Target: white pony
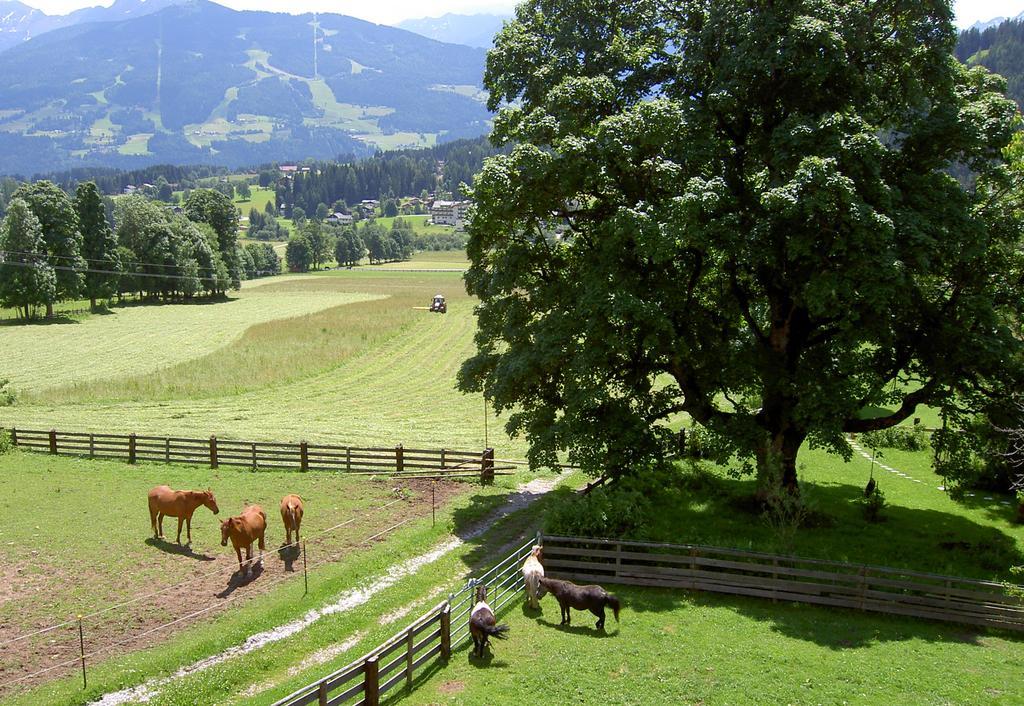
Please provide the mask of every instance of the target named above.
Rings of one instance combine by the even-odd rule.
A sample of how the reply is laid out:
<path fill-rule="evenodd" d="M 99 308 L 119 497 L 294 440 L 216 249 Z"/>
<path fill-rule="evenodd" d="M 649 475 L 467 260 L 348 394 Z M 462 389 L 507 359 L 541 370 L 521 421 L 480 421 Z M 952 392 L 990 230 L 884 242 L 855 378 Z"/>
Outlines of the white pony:
<path fill-rule="evenodd" d="M 540 582 L 540 578 L 544 577 L 544 568 L 540 561 L 542 551 L 542 547 L 538 545 L 534 545 L 531 550 L 530 554 L 525 561 L 522 568 L 522 572 L 524 577 L 525 588 L 528 595 L 530 608 L 539 609 L 539 599 L 546 595 L 546 590 L 541 587 Z"/>

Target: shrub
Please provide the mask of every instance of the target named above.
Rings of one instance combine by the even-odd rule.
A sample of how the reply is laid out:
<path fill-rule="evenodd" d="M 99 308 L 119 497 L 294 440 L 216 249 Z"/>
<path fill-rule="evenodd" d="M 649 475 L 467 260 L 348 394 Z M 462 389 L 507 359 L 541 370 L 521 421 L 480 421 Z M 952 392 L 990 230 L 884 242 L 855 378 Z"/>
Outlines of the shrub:
<path fill-rule="evenodd" d="M 0 455 L 10 452 L 14 447 L 11 437 L 10 432 L 5 429 L 0 429 Z"/>
<path fill-rule="evenodd" d="M 544 531 L 551 534 L 574 536 L 618 538 L 623 537 L 640 538 L 639 533 L 651 525 L 652 504 L 646 492 L 651 483 L 650 479 L 638 477 L 626 477 L 610 484 L 596 488 L 587 495 L 578 495 L 555 508 L 546 519 Z"/>
<path fill-rule="evenodd" d="M 917 425 L 911 428 L 897 426 L 886 429 L 864 433 L 862 437 L 862 445 L 868 448 L 888 448 L 912 452 L 924 450 L 929 446 L 928 438 L 923 428 Z"/>
<path fill-rule="evenodd" d="M 7 406 L 12 406 L 16 400 L 16 396 L 12 389 L 9 386 L 9 379 L 4 378 L 0 378 L 0 407 Z"/>
<path fill-rule="evenodd" d="M 858 499 L 860 505 L 865 519 L 869 522 L 875 523 L 883 520 L 881 513 L 886 504 L 884 494 L 876 484 L 871 493 Z"/>

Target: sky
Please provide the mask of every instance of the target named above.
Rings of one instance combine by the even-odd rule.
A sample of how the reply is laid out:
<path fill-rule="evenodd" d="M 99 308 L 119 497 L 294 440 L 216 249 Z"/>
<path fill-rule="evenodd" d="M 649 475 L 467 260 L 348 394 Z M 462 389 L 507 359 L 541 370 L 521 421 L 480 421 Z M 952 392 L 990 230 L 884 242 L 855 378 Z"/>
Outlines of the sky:
<path fill-rule="evenodd" d="M 382 24 L 393 24 L 405 19 L 425 17 L 435 17 L 451 12 L 466 14 L 481 12 L 510 12 L 516 3 L 512 0 L 214 0 L 231 8 L 288 12 L 303 12 L 318 11 L 350 15 Z M 1024 0 L 954 0 L 958 24 L 963 27 L 999 16 L 1012 17 L 1024 12 Z M 22 0 L 25 4 L 41 9 L 48 14 L 64 14 L 82 7 L 112 4 L 113 0 Z"/>

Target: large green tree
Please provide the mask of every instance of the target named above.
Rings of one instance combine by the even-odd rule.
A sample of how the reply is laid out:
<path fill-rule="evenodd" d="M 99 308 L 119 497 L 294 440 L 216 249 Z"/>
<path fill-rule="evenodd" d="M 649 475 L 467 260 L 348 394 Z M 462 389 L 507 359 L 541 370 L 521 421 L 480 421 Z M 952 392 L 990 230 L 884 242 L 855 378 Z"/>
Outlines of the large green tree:
<path fill-rule="evenodd" d="M 84 182 L 77 187 L 74 203 L 82 239 L 82 256 L 88 264 L 88 269 L 85 273 L 83 289 L 84 293 L 90 300 L 91 307 L 95 309 L 97 298 L 109 298 L 116 292 L 119 264 L 117 253 L 117 241 L 107 221 L 104 203 L 95 182 Z"/>
<path fill-rule="evenodd" d="M 56 286 L 54 298 L 47 304 L 47 317 L 53 316 L 52 302 L 76 298 L 80 295 L 84 280 L 83 270 L 88 266 L 81 256 L 81 236 L 74 204 L 71 198 L 52 181 L 45 180 L 20 186 L 13 196 L 25 201 L 40 223 L 50 264 L 55 272 Z"/>
<path fill-rule="evenodd" d="M 25 201 L 16 198 L 10 202 L 5 218 L 0 226 L 0 304 L 17 309 L 25 319 L 29 318 L 32 306 L 51 304 L 55 295 L 56 281 L 54 270 L 49 264 L 41 225 Z"/>
<path fill-rule="evenodd" d="M 235 289 L 239 289 L 242 272 L 237 250 L 237 240 L 240 216 L 237 209 L 229 196 L 211 189 L 197 189 L 190 193 L 184 204 L 184 212 L 190 220 L 210 225 L 217 234 L 218 249 L 231 277 L 232 285 Z M 227 184 L 228 189 L 234 188 Z"/>
<path fill-rule="evenodd" d="M 956 37 L 947 0 L 638 0 L 634 2 L 528 0 L 497 38 L 484 76 L 492 109 L 499 109 L 492 140 L 512 151 L 488 160 L 475 182 L 466 288 L 479 298 L 477 352 L 460 370 L 461 388 L 485 391 L 498 410 L 509 413 L 507 429 L 528 438 L 533 463 L 551 463 L 559 449 L 594 472 L 621 473 L 651 464 L 675 443 L 670 427 L 684 413 L 710 431 L 722 453 L 756 461 L 762 476 L 796 489 L 798 452 L 806 442 L 849 456 L 845 434 L 889 427 L 911 416 L 917 406 L 962 403 L 1019 377 L 1020 343 L 1009 326 L 1021 313 L 1020 219 L 1000 198 L 1013 186 L 1001 154 L 1016 126 L 1016 113 L 999 78 L 961 65 L 951 56 Z"/>

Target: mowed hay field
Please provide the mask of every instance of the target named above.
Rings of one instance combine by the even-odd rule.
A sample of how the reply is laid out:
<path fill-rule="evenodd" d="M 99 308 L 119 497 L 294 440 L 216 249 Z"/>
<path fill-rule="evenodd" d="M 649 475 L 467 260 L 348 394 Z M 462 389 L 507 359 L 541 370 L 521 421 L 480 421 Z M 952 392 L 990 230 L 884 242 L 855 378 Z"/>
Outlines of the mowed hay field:
<path fill-rule="evenodd" d="M 233 306 L 260 307 L 266 317 L 217 347 L 200 347 L 197 355 L 170 361 L 171 336 L 126 341 L 124 354 L 117 350 L 119 338 L 104 343 L 102 349 L 68 347 L 61 329 L 89 325 L 104 340 L 102 325 L 113 316 L 94 316 L 81 323 L 16 328 L 18 355 L 8 359 L 0 373 L 14 378 L 20 402 L 0 412 L 0 424 L 74 431 L 113 432 L 290 441 L 301 440 L 383 446 L 395 445 L 477 449 L 484 448 L 484 405 L 480 395 L 464 395 L 455 389 L 456 374 L 463 360 L 472 354 L 475 320 L 459 272 L 395 272 L 361 268 L 258 280 L 235 295 L 237 301 L 199 306 L 140 307 L 136 329 L 160 329 L 163 317 L 188 318 L 196 331 L 216 330 Z M 488 440 L 500 456 L 522 456 L 524 444 L 511 442 L 501 431 L 500 421 L 488 420 Z M 292 300 L 338 304 L 300 315 L 274 316 L 284 302 Z M 437 292 L 448 297 L 449 313 L 440 316 L 423 310 Z M 52 362 L 45 365 L 34 362 L 35 351 Z M 103 371 L 82 376 L 92 365 Z M 0 337 L 7 351 L 6 327 Z"/>

